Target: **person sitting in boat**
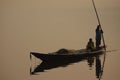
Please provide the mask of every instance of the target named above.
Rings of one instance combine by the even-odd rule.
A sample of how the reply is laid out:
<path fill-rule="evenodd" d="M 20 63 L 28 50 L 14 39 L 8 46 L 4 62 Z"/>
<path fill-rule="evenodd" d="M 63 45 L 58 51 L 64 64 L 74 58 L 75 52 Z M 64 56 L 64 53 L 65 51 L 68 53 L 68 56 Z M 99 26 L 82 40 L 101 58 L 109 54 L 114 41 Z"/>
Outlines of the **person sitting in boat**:
<path fill-rule="evenodd" d="M 96 29 L 96 48 L 99 48 L 101 43 L 101 39 L 103 31 L 102 30 L 100 27 L 102 26 L 98 25 Z"/>
<path fill-rule="evenodd" d="M 87 50 L 93 51 L 94 49 L 94 41 L 93 43 L 92 38 L 90 38 L 88 43 L 87 44 L 86 49 L 87 47 Z"/>

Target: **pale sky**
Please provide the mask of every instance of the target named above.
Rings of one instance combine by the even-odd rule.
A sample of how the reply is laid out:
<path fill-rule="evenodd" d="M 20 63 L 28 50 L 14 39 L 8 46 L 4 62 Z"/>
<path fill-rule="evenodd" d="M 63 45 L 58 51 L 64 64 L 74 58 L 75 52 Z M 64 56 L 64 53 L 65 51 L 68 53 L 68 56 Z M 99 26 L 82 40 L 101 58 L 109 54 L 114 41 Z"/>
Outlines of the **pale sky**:
<path fill-rule="evenodd" d="M 43 46 L 45 47 L 49 45 L 49 48 L 52 44 L 52 46 L 60 48 L 63 47 L 67 47 L 66 45 L 70 46 L 74 45 L 73 48 L 78 48 L 84 46 L 81 44 L 85 44 L 86 40 L 90 37 L 94 38 L 94 31 L 96 27 L 97 23 L 98 24 L 92 4 L 91 0 L 49 0 L 45 1 L 39 0 L 12 0 L 2 0 L 0 4 L 1 4 L 1 27 L 2 37 L 3 43 L 9 42 L 7 41 L 5 42 L 6 38 L 11 43 L 16 43 L 20 42 L 29 46 L 37 45 L 37 47 Z M 120 29 L 118 26 L 119 26 L 120 17 L 120 7 L 119 5 L 120 1 L 118 0 L 95 0 L 96 5 L 103 29 L 105 29 L 105 35 L 109 37 L 108 35 L 110 31 L 112 32 L 110 36 L 114 34 L 112 33 L 115 32 L 116 33 L 114 37 L 119 35 L 117 35 Z M 67 48 L 71 48 L 73 47 L 69 47 Z M 109 31 L 108 33 L 106 32 Z M 64 41 L 64 46 L 63 44 Z M 72 44 L 69 43 L 74 43 Z"/>

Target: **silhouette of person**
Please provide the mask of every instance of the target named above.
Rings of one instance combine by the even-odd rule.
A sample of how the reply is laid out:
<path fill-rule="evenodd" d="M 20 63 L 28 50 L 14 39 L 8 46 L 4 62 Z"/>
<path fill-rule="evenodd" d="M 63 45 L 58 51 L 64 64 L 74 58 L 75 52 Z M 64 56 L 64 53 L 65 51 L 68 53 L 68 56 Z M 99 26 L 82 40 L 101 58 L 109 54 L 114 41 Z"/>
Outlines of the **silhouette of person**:
<path fill-rule="evenodd" d="M 96 77 L 99 78 L 100 78 L 100 77 L 102 74 L 101 65 L 101 61 L 99 57 L 100 56 L 96 56 Z"/>
<path fill-rule="evenodd" d="M 94 57 L 88 57 L 87 61 L 89 66 L 90 70 L 92 70 L 92 67 L 94 63 Z"/>
<path fill-rule="evenodd" d="M 88 43 L 87 44 L 86 48 L 88 48 L 86 49 L 91 51 L 94 50 L 94 41 L 93 43 L 92 38 L 90 38 Z"/>
<path fill-rule="evenodd" d="M 99 24 L 96 29 L 96 48 L 100 48 L 99 47 L 101 43 L 101 37 L 103 32 Z"/>

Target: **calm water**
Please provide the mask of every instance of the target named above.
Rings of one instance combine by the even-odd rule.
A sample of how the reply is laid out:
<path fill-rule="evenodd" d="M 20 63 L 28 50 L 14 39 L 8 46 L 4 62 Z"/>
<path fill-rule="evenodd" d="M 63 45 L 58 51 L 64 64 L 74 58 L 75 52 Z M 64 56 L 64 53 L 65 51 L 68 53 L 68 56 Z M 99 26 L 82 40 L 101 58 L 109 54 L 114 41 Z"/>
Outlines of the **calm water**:
<path fill-rule="evenodd" d="M 58 80 L 62 79 L 71 80 L 75 79 L 78 80 L 82 79 L 85 80 L 98 80 L 100 79 L 96 78 L 96 61 L 94 57 L 94 61 L 92 67 L 89 67 L 88 62 L 87 60 L 79 61 L 81 62 L 74 63 L 64 66 L 60 66 L 56 68 L 51 68 L 53 69 L 46 70 L 43 72 L 37 72 L 36 75 L 30 75 L 30 68 L 31 66 L 32 70 L 38 65 L 43 62 L 37 59 L 35 59 L 32 55 L 32 61 L 30 61 L 29 53 L 25 53 L 21 55 L 18 56 L 17 52 L 16 55 L 12 56 L 7 56 L 6 54 L 6 59 L 0 58 L 3 60 L 1 64 L 1 76 L 0 78 L 3 80 L 10 80 L 8 79 L 17 80 L 33 80 L 37 79 L 46 80 L 52 79 L 53 80 Z M 120 53 L 119 51 L 114 52 L 114 51 L 112 52 L 107 52 L 106 57 L 106 58 L 104 66 L 103 74 L 101 80 L 119 80 L 120 72 L 120 68 L 119 70 L 120 65 L 119 61 Z M 104 55 L 101 55 L 99 59 L 101 60 L 101 65 L 102 67 L 104 56 Z"/>
<path fill-rule="evenodd" d="M 37 67 L 35 65 L 38 64 L 40 63 L 42 66 L 42 67 L 41 68 L 39 64 L 39 70 L 37 71 L 39 72 L 37 72 L 33 75 L 30 76 L 32 80 L 33 79 L 39 79 L 37 78 L 44 80 L 52 79 L 55 80 L 65 79 L 70 80 L 77 79 L 77 80 L 81 79 L 86 80 L 112 80 L 116 79 L 114 80 L 119 80 L 119 69 L 120 65 L 118 61 L 120 55 L 119 52 L 108 52 L 105 58 L 105 63 L 103 66 L 104 56 L 104 55 L 99 56 L 99 61 L 100 59 L 101 65 L 101 69 L 104 65 L 103 72 L 103 74 L 101 78 L 98 78 L 97 75 L 99 75 L 99 68 L 100 70 L 99 64 L 98 57 L 96 58 L 97 57 L 91 58 L 89 58 L 89 60 L 91 60 L 90 63 L 89 63 L 88 64 L 88 59 L 85 59 L 85 60 L 77 62 L 78 63 L 74 63 L 67 65 L 65 65 L 65 66 L 61 64 L 61 66 L 57 66 L 57 68 L 52 67 L 56 65 L 54 63 L 50 63 L 52 64 L 51 67 L 49 63 L 48 63 L 49 65 L 44 64 L 42 65 L 42 62 L 40 61 L 33 59 L 35 62 L 33 63 L 32 61 L 32 66 L 33 64 L 32 68 L 33 68 Z M 44 65 L 44 67 L 51 68 L 51 69 L 44 70 L 44 72 L 40 70 L 42 69 L 43 65 Z M 115 57 L 114 61 L 113 58 L 113 57 Z M 97 74 L 96 71 L 96 67 L 97 69 Z M 91 67 L 90 64 L 91 63 Z"/>
<path fill-rule="evenodd" d="M 87 60 L 82 61 L 61 67 L 54 68 L 47 70 L 44 71 L 46 72 L 38 72 L 37 75 L 30 75 L 30 68 L 32 65 L 32 69 L 38 64 L 42 62 L 36 59 L 36 63 L 34 57 L 31 62 L 30 59 L 30 52 L 32 51 L 44 53 L 52 52 L 57 51 L 57 50 L 62 48 L 73 49 L 81 49 L 85 48 L 89 38 L 93 38 L 93 41 L 95 41 L 95 30 L 98 23 L 96 18 L 91 0 L 28 0 L 2 0 L 0 3 L 0 8 L 1 12 L 0 17 L 0 52 L 0 80 L 75 80 L 73 79 L 80 80 L 98 80 L 96 77 L 96 67 L 95 59 L 93 65 L 91 69 L 89 68 Z M 119 38 L 120 30 L 120 1 L 118 0 L 95 0 L 102 27 L 104 32 L 105 40 L 107 46 L 107 50 L 116 50 L 118 51 L 107 52 L 106 59 L 104 67 L 103 75 L 101 80 L 120 80 L 120 64 L 119 60 L 120 56 L 120 36 Z M 100 57 L 101 63 L 103 62 L 103 56 Z"/>

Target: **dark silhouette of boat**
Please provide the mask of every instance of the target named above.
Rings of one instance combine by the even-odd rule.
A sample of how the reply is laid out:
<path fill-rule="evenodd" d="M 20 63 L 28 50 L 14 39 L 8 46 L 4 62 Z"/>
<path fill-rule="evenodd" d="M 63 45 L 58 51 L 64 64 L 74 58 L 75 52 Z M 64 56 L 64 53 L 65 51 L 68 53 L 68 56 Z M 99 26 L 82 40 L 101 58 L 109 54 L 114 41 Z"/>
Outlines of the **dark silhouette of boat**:
<path fill-rule="evenodd" d="M 94 53 L 94 56 L 93 54 L 90 56 L 83 56 L 85 57 L 81 56 L 83 57 L 79 56 L 79 57 L 76 56 L 68 58 L 66 57 L 65 59 L 65 57 L 61 59 L 61 62 L 59 58 L 59 60 L 49 61 L 42 61 L 42 63 L 41 63 L 32 71 L 29 72 L 31 73 L 29 74 L 34 75 L 39 72 L 44 72 L 45 70 L 49 70 L 54 68 L 63 67 L 67 67 L 67 66 L 72 64 L 75 63 L 87 60 L 89 64 L 88 63 L 89 67 L 91 67 L 93 62 L 93 58 L 97 58 L 96 57 L 101 55 L 105 53 L 101 51 L 97 54 Z M 67 58 L 67 59 L 66 60 L 66 58 Z M 52 60 L 53 60 L 53 59 L 52 58 Z"/>
<path fill-rule="evenodd" d="M 81 59 L 79 58 L 90 57 L 100 54 L 105 51 L 103 46 L 98 49 L 92 50 L 94 51 L 89 51 L 85 49 L 79 50 L 71 50 L 73 51 L 65 49 L 61 49 L 56 52 L 46 54 L 34 52 L 31 52 L 30 55 L 33 55 L 37 58 L 41 59 L 41 60 L 46 62 L 55 61 L 60 61 L 64 59 L 69 61 L 75 59 L 79 59 L 77 60 Z"/>

